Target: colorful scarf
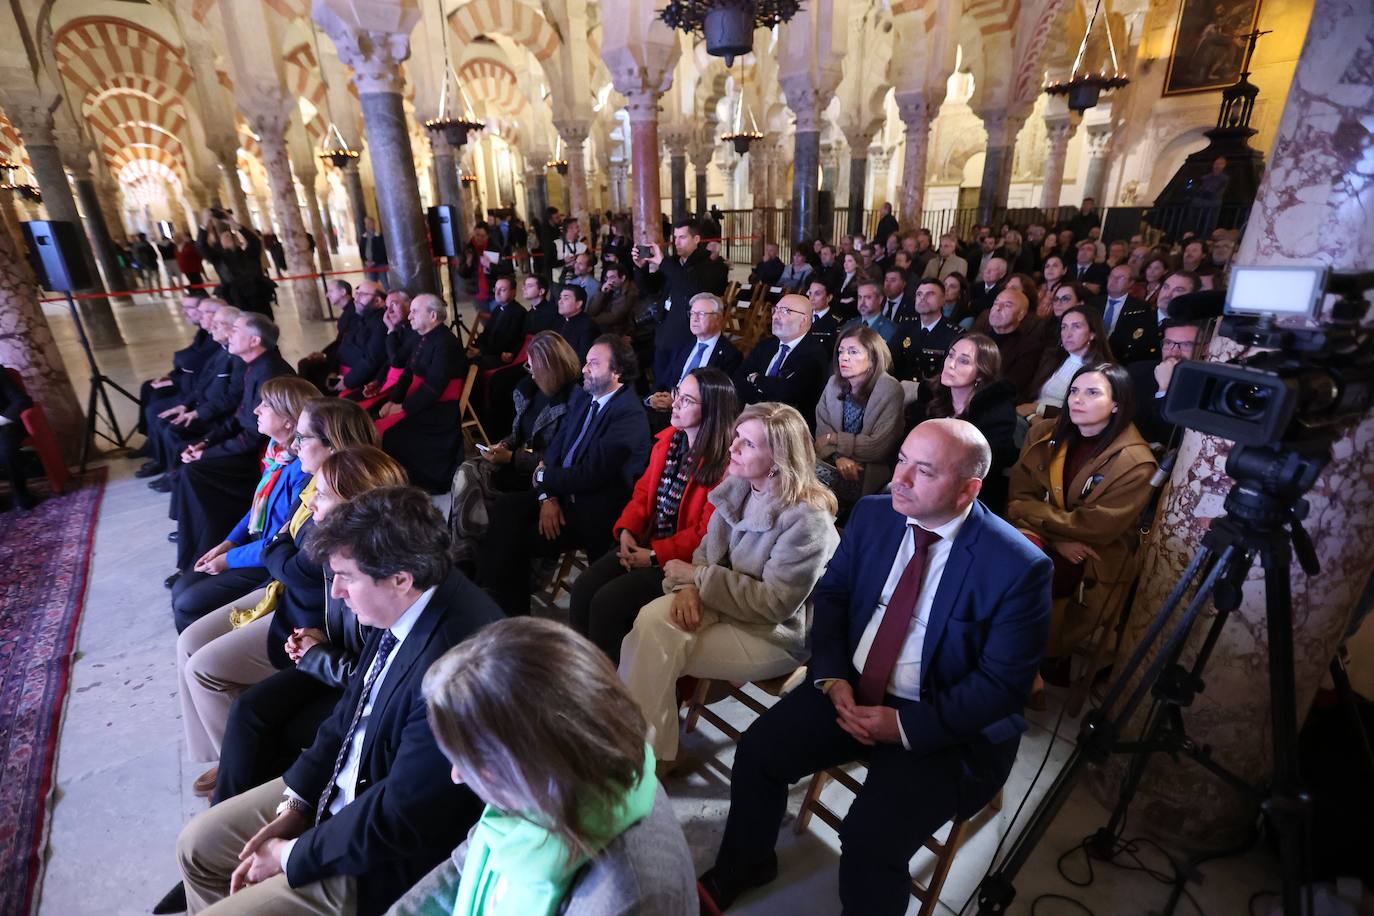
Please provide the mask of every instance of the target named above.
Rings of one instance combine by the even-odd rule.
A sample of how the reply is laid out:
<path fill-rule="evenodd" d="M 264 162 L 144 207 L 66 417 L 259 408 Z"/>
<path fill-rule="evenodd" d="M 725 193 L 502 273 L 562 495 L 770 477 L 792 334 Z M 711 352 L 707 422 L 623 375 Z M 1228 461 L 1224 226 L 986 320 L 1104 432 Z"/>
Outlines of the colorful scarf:
<path fill-rule="evenodd" d="M 293 461 L 294 457 L 286 447 L 270 440 L 262 461 L 263 471 L 253 495 L 249 518 L 249 534 L 258 535 L 263 533 L 266 526 L 270 497 L 283 470 Z"/>
<path fill-rule="evenodd" d="M 655 509 L 651 539 L 656 540 L 670 537 L 677 532 L 677 518 L 681 501 L 691 476 L 691 467 L 685 459 L 689 450 L 687 434 L 679 429 L 672 436 L 667 453 L 663 470 L 658 483 L 655 500 Z"/>
<path fill-rule="evenodd" d="M 235 608 L 231 610 L 230 617 L 231 627 L 237 629 L 261 617 L 273 613 L 284 589 L 280 582 L 273 580 L 268 585 L 264 595 L 257 605 L 251 608 Z M 300 504 L 288 523 L 288 531 L 293 540 L 313 513 L 309 504 L 315 493 L 315 480 L 312 476 L 299 495 Z"/>
<path fill-rule="evenodd" d="M 559 911 L 575 877 L 588 859 L 571 853 L 561 839 L 536 822 L 518 813 L 507 814 L 488 805 L 471 834 L 453 910 L 454 916 L 545 916 Z M 612 810 L 598 813 L 588 820 L 598 827 L 595 832 L 601 839 L 596 852 L 652 812 L 658 787 L 653 752 L 645 746 L 645 763 L 638 781 Z"/>

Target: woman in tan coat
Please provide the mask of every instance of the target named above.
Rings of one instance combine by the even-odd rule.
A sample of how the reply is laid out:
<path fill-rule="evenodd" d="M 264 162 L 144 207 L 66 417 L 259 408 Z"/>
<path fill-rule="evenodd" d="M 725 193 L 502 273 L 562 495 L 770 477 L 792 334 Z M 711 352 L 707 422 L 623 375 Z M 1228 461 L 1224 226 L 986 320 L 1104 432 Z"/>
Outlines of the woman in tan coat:
<path fill-rule="evenodd" d="M 807 599 L 838 544 L 835 496 L 815 478 L 815 454 L 807 424 L 798 411 L 784 404 L 765 402 L 745 408 L 738 421 L 726 478 L 707 498 L 714 507 L 706 534 L 689 562 L 670 559 L 664 566 L 664 596 L 643 607 L 621 646 L 620 674 L 653 730 L 652 747 L 664 770 L 671 769 L 678 750 L 676 682 L 682 675 L 738 681 L 777 677 L 792 671 L 805 660 L 809 621 Z"/>
<path fill-rule="evenodd" d="M 878 333 L 859 322 L 842 331 L 836 344 L 834 370 L 816 407 L 816 451 L 831 479 L 825 481 L 838 496 L 842 518 L 859 498 L 880 490 L 892 477 L 892 461 L 903 432 L 904 397 L 900 382 L 887 373 L 893 362 L 887 345 Z"/>
<path fill-rule="evenodd" d="M 1058 418 L 1038 420 L 1031 428 L 1010 482 L 1007 519 L 1039 544 L 1055 562 L 1055 621 L 1046 657 L 1057 658 L 1068 654 L 1090 636 L 1099 620 L 1110 620 L 1119 610 L 1138 568 L 1138 518 L 1149 497 L 1151 478 L 1157 466 L 1153 454 L 1132 423 L 1133 409 L 1130 379 L 1123 367 L 1108 363 L 1083 366 L 1070 380 L 1065 410 Z"/>

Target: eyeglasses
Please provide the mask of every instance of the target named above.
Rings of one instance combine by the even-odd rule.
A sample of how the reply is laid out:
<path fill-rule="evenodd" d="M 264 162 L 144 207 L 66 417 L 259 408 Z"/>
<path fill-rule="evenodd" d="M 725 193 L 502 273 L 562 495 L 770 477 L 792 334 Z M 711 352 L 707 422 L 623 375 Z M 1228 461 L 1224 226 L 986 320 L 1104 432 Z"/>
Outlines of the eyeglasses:
<path fill-rule="evenodd" d="M 672 403 L 690 407 L 700 405 L 700 399 L 682 393 L 681 388 L 674 388 L 671 392 Z"/>
<path fill-rule="evenodd" d="M 696 319 L 706 319 L 721 314 L 719 311 L 713 311 L 707 312 L 694 310 L 689 312 L 689 318 Z"/>
<path fill-rule="evenodd" d="M 1166 338 L 1161 343 L 1161 350 L 1175 349 L 1181 351 L 1190 351 L 1195 347 L 1196 341 L 1185 341 L 1171 340 Z"/>
<path fill-rule="evenodd" d="M 303 442 L 308 439 L 313 439 L 324 443 L 323 437 L 298 431 L 292 437 L 294 443 L 299 446 Z"/>
<path fill-rule="evenodd" d="M 806 317 L 806 313 L 799 310 L 780 305 L 775 305 L 772 310 L 773 314 L 784 313 L 789 313 L 801 317 Z"/>
<path fill-rule="evenodd" d="M 1053 302 L 1060 303 L 1073 303 L 1077 301 L 1075 296 L 1071 295 L 1057 295 L 1053 298 Z"/>

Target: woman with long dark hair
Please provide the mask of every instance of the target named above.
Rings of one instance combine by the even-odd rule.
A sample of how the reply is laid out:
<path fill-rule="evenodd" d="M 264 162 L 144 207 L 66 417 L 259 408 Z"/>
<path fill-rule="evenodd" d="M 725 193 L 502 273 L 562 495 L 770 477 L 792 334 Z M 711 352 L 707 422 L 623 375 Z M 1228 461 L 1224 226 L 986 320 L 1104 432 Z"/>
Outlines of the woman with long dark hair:
<path fill-rule="evenodd" d="M 970 305 L 970 290 L 968 280 L 962 273 L 952 272 L 942 279 L 945 291 L 943 310 L 944 317 L 965 330 L 971 325 L 974 317 Z"/>
<path fill-rule="evenodd" d="M 1032 425 L 1010 481 L 1006 518 L 1044 549 L 1055 563 L 1055 617 L 1046 658 L 1064 657 L 1121 608 L 1137 569 L 1138 518 L 1150 494 L 1149 482 L 1156 469 L 1155 456 L 1133 425 L 1133 389 L 1127 370 L 1110 362 L 1083 365 L 1070 379 L 1065 409 L 1056 419 L 1045 418 Z"/>
<path fill-rule="evenodd" d="M 1043 319 L 1050 317 L 1052 313 L 1052 304 L 1056 290 L 1066 281 L 1068 270 L 1061 255 L 1055 254 L 1046 258 L 1042 267 L 1042 275 L 1043 281 L 1039 287 L 1037 299 L 1036 316 Z"/>
<path fill-rule="evenodd" d="M 1113 361 L 1107 333 L 1101 314 L 1094 308 L 1080 305 L 1067 309 L 1059 319 L 1060 332 L 1058 345 L 1052 349 L 1047 349 L 1030 387 L 1036 396 L 1018 406 L 1018 413 L 1024 416 L 1057 416 L 1064 403 L 1069 381 L 1079 368 L 1086 364 L 1098 364 Z"/>
<path fill-rule="evenodd" d="M 840 504 L 839 517 L 841 523 L 858 499 L 881 489 L 891 478 L 892 463 L 903 429 L 903 394 L 901 384 L 889 372 L 892 360 L 888 347 L 878 333 L 860 322 L 845 329 L 837 340 L 833 372 L 816 407 L 816 451 L 821 463 L 818 468 L 821 479 L 834 491 Z"/>
<path fill-rule="evenodd" d="M 673 560 L 690 561 L 708 526 L 713 509 L 706 496 L 725 477 L 739 404 L 733 383 L 725 373 L 712 367 L 701 367 L 688 374 L 673 393 L 670 425 L 658 435 L 647 469 L 636 484 L 631 499 L 613 526 L 619 549 L 603 556 L 576 579 L 570 597 L 571 625 L 589 638 L 618 664 L 622 639 L 629 633 L 639 609 L 663 593 L 663 565 Z"/>

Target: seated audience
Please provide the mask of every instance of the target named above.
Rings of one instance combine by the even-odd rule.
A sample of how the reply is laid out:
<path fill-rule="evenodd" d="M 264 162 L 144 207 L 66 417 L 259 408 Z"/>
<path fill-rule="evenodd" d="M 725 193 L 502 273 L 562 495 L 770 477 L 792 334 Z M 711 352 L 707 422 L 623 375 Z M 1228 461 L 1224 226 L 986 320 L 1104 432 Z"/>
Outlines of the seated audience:
<path fill-rule="evenodd" d="M 689 317 L 693 338 L 674 355 L 664 376 L 657 380 L 659 390 L 649 396 L 645 402 L 650 411 L 650 426 L 656 432 L 667 424 L 667 414 L 672 408 L 672 389 L 678 386 L 689 373 L 699 367 L 714 367 L 731 377 L 743 362 L 743 357 L 724 331 L 725 320 L 724 303 L 713 293 L 698 293 L 689 302 Z"/>
<path fill-rule="evenodd" d="M 879 280 L 875 277 L 866 274 L 858 283 L 856 305 L 858 316 L 846 324 L 842 330 L 861 324 L 873 329 L 890 346 L 897 332 L 897 324 L 884 316 L 882 312 L 884 303 Z"/>
<path fill-rule="evenodd" d="M 894 265 L 886 270 L 883 275 L 883 296 L 882 313 L 884 317 L 896 324 L 914 315 L 914 304 L 911 296 L 907 289 L 907 273 L 899 266 Z"/>
<path fill-rule="evenodd" d="M 1067 268 L 1062 258 L 1057 255 L 1052 255 L 1044 260 L 1042 277 L 1043 283 L 1038 287 L 1036 314 L 1037 318 L 1048 318 L 1053 312 L 1052 304 L 1057 291 L 1061 285 L 1068 281 L 1067 274 Z"/>
<path fill-rule="evenodd" d="M 942 309 L 945 318 L 962 329 L 967 330 L 975 319 L 971 309 L 968 281 L 962 273 L 955 272 L 947 275 L 942 279 L 944 290 L 944 303 Z"/>
<path fill-rule="evenodd" d="M 893 477 L 891 496 L 872 496 L 858 504 L 816 592 L 808 679 L 757 719 L 743 735 L 733 763 L 730 812 L 714 866 L 701 877 L 701 886 L 719 908 L 727 908 L 744 890 L 773 881 L 779 870 L 774 848 L 791 784 L 815 772 L 860 759 L 868 772 L 845 818 L 839 873 L 840 905 L 847 914 L 903 914 L 910 900 L 909 861 L 929 836 L 954 817 L 970 818 L 992 799 L 1011 771 L 1025 723 L 1022 714 L 1043 648 L 1050 618 L 1050 565 L 1022 536 L 975 501 L 991 460 L 987 443 L 969 423 L 946 419 L 921 424 L 905 438 Z"/>
<path fill-rule="evenodd" d="M 606 264 L 600 291 L 589 301 L 586 312 L 595 324 L 598 334 L 611 333 L 629 337 L 633 332 L 633 325 L 639 297 L 637 289 L 629 278 L 629 270 L 619 263 Z"/>
<path fill-rule="evenodd" d="M 808 334 L 823 346 L 827 354 L 832 353 L 840 327 L 840 323 L 832 307 L 833 295 L 821 280 L 813 277 L 808 283 L 804 292 L 813 307 L 813 318 Z"/>
<path fill-rule="evenodd" d="M 284 645 L 294 629 L 323 627 L 325 592 L 320 588 L 324 577 L 319 564 L 310 560 L 301 546 L 313 528 L 311 504 L 317 489 L 313 478 L 324 460 L 338 448 L 377 444 L 376 428 L 364 410 L 348 400 L 314 397 L 301 409 L 293 438 L 297 469 L 308 481 L 287 511 L 285 523 L 263 534 L 259 562 L 271 579 L 261 588 L 248 592 L 201 616 L 182 631 L 176 645 L 183 727 L 189 754 L 198 762 L 214 762 L 219 758 L 226 722 L 233 700 L 242 690 L 290 664 Z M 195 794 L 209 796 L 215 787 L 216 772 L 213 768 L 195 781 Z"/>
<path fill-rule="evenodd" d="M 857 315 L 857 285 L 862 277 L 858 255 L 848 251 L 842 258 L 843 273 L 838 287 L 833 293 L 832 304 L 836 312 L 836 318 L 841 324 Z"/>
<path fill-rule="evenodd" d="M 808 282 L 813 270 L 805 250 L 800 247 L 793 251 L 790 263 L 782 273 L 777 284 L 786 292 L 797 293 L 804 289 L 804 285 Z"/>
<path fill-rule="evenodd" d="M 429 723 L 451 767 L 454 779 L 470 786 L 486 806 L 479 821 L 459 847 L 396 903 L 391 916 L 430 914 L 654 914 L 658 916 L 695 916 L 699 908 L 690 852 L 669 800 L 656 780 L 653 754 L 644 744 L 645 721 L 603 657 L 586 641 L 561 624 L 541 619 L 498 621 L 433 664 L 423 680 Z M 524 715 L 523 698 L 539 693 L 544 716 Z M 562 689 L 548 693 L 547 685 L 557 683 Z"/>
<path fill-rule="evenodd" d="M 146 436 L 154 424 L 150 421 L 160 412 L 190 394 L 198 370 L 220 347 L 215 343 L 211 331 L 213 316 L 219 301 L 195 295 L 181 296 L 182 314 L 186 321 L 196 329 L 191 343 L 173 353 L 171 369 L 165 374 L 142 382 L 138 402 L 140 406 L 139 417 L 135 431 Z M 135 452 L 135 457 L 149 457 L 150 451 L 146 443 L 144 447 Z"/>
<path fill-rule="evenodd" d="M 500 615 L 498 608 L 448 563 L 449 537 L 444 521 L 425 493 L 415 488 L 386 487 L 363 494 L 330 514 L 311 539 L 312 554 L 334 572 L 333 593 L 346 601 L 362 625 L 374 627 L 343 695 L 311 745 L 285 774 L 198 814 L 183 830 L 177 843 L 189 912 L 195 914 L 234 893 L 238 909 L 267 913 L 295 911 L 381 913 L 457 846 L 479 813 L 475 796 L 448 780 L 450 767 L 424 723 L 420 681 L 433 661 Z"/>
<path fill-rule="evenodd" d="M 712 510 L 707 494 L 724 478 L 739 405 L 731 379 L 717 368 L 705 367 L 689 371 L 672 394 L 671 424 L 658 435 L 645 472 L 612 529 L 619 549 L 605 554 L 576 579 L 570 595 L 571 626 L 588 637 L 618 665 L 621 644 L 642 607 L 663 593 L 663 566 L 672 560 L 689 561 L 705 533 Z"/>
<path fill-rule="evenodd" d="M 600 292 L 600 284 L 594 276 L 594 269 L 595 263 L 591 252 L 582 252 L 574 258 L 572 276 L 566 281 L 565 285 L 577 286 L 583 289 L 586 295 L 586 302 L 592 299 Z"/>
<path fill-rule="evenodd" d="M 1060 343 L 1060 324 L 1062 317 L 1069 309 L 1086 307 L 1090 297 L 1087 288 L 1075 281 L 1066 281 L 1058 285 L 1051 302 L 1049 315 L 1043 320 L 1038 321 L 1037 326 L 1041 335 L 1043 346 L 1050 350 Z"/>
<path fill-rule="evenodd" d="M 990 309 L 997 296 L 1006 285 L 1007 269 L 1007 262 L 999 257 L 993 256 L 985 259 L 979 274 L 979 280 L 972 284 L 970 307 L 975 316 L 980 316 Z"/>
<path fill-rule="evenodd" d="M 1038 286 L 1032 277 L 1024 273 L 1015 273 L 1005 279 L 1005 287 L 1019 291 L 1025 295 L 1029 303 L 1033 305 L 1037 304 L 1039 300 L 1039 290 Z"/>
<path fill-rule="evenodd" d="M 1169 307 L 1174 298 L 1198 291 L 1202 287 L 1196 274 L 1177 269 L 1166 276 L 1155 298 L 1156 318 L 1156 328 L 1170 317 Z M 1152 359 L 1157 356 L 1157 350 L 1149 354 Z"/>
<path fill-rule="evenodd" d="M 585 290 L 581 286 L 570 285 L 564 287 L 559 294 L 557 307 L 559 316 L 552 329 L 558 333 L 572 346 L 580 360 L 585 360 L 589 348 L 599 335 L 595 322 L 585 313 L 587 298 Z"/>
<path fill-rule="evenodd" d="M 966 277 L 970 274 L 967 261 L 956 253 L 957 239 L 953 234 L 946 233 L 940 237 L 938 253 L 927 261 L 921 277 L 931 277 L 942 280 L 953 273 L 958 273 Z"/>
<path fill-rule="evenodd" d="M 216 422 L 180 451 L 179 466 L 170 471 L 172 497 L 171 517 L 177 520 L 178 571 L 164 583 L 170 589 L 182 573 L 190 571 L 198 559 L 224 539 L 253 500 L 255 488 L 261 477 L 260 456 L 268 438 L 260 431 L 258 409 L 264 384 L 275 377 L 293 374 L 277 348 L 278 329 L 270 320 L 256 313 L 239 314 L 227 342 L 227 351 L 245 364 L 238 401 L 233 413 Z"/>
<path fill-rule="evenodd" d="M 1144 300 L 1147 304 L 1154 305 L 1164 279 L 1170 272 L 1170 265 L 1168 259 L 1161 255 L 1153 255 L 1145 262 L 1140 282 L 1133 290 L 1132 294 Z"/>
<path fill-rule="evenodd" d="M 1133 282 L 1129 266 L 1121 264 L 1112 268 L 1107 277 L 1105 293 L 1088 302 L 1101 316 L 1116 362 L 1124 365 L 1144 359 L 1157 358 L 1159 343 L 1158 319 L 1154 308 L 1142 299 L 1129 295 Z"/>
<path fill-rule="evenodd" d="M 977 498 L 992 512 L 1001 516 L 1005 508 L 1008 471 L 1019 455 L 1016 441 L 1017 423 L 1015 385 L 1001 377 L 1001 355 L 994 342 L 986 335 L 971 333 L 954 342 L 945 360 L 941 374 L 931 385 L 923 386 L 917 403 L 912 412 L 914 425 L 929 419 L 952 418 L 965 420 L 979 430 L 991 448 L 991 464 Z"/>
<path fill-rule="evenodd" d="M 786 266 L 779 256 L 779 245 L 770 242 L 764 244 L 764 252 L 762 260 L 755 266 L 751 274 L 751 282 L 759 282 L 770 288 L 780 285 L 781 278 L 785 270 Z"/>
<path fill-rule="evenodd" d="M 177 542 L 181 575 L 172 587 L 172 610 L 178 634 L 210 612 L 266 584 L 268 577 L 262 563 L 263 548 L 291 518 L 310 476 L 297 459 L 299 418 L 307 402 L 321 394 L 313 385 L 296 376 L 283 376 L 264 383 L 259 404 L 255 411 L 258 431 L 269 440 L 261 461 L 262 471 L 247 512 L 224 538 L 198 555 L 181 552 L 183 532 L 187 540 L 195 543 L 198 532 L 190 529 L 189 522 L 179 525 Z"/>
<path fill-rule="evenodd" d="M 486 537 L 479 545 L 478 579 L 508 615 L 528 614 L 530 593 L 529 559 L 556 556 L 566 550 L 582 548 L 591 562 L 600 558 L 613 544 L 611 524 L 631 494 L 631 488 L 648 463 L 650 438 L 646 416 L 632 385 L 638 370 L 632 349 L 619 337 L 605 334 L 590 349 L 582 372 L 583 386 L 569 397 L 566 417 L 533 474 L 531 490 L 503 494 L 495 500 Z"/>
<path fill-rule="evenodd" d="M 338 378 L 330 381 L 330 390 L 344 392 L 361 392 L 367 383 L 376 379 L 388 365 L 387 339 L 389 330 L 386 320 L 387 304 L 386 295 L 379 283 L 369 280 L 359 284 L 354 296 L 354 309 L 356 316 L 346 336 L 341 333 L 337 352 L 338 364 L 336 368 Z"/>
<path fill-rule="evenodd" d="M 288 611 L 284 621 L 273 620 L 267 650 L 279 658 L 273 673 L 243 690 L 234 701 L 223 729 L 219 766 L 201 779 L 212 788 L 214 805 L 281 775 L 314 740 L 319 727 L 332 712 L 356 667 L 370 628 L 361 625 L 347 603 L 332 594 L 334 573 L 309 554 L 309 534 L 340 506 L 373 489 L 406 485 L 405 473 L 397 461 L 371 445 L 356 445 L 333 451 L 317 468 L 307 508 L 309 519 L 292 538 L 268 550 L 269 568 L 275 567 L 283 587 L 282 602 L 318 600 L 318 621 L 306 626 L 303 614 Z"/>
<path fill-rule="evenodd" d="M 386 342 L 387 360 L 376 376 L 365 384 L 362 391 L 346 393 L 351 397 L 360 397 L 362 406 L 370 410 L 380 403 L 382 392 L 394 385 L 405 370 L 419 338 L 410 324 L 410 296 L 402 290 L 394 290 L 387 294 L 383 322 L 387 330 Z"/>
<path fill-rule="evenodd" d="M 524 336 L 530 336 L 546 330 L 553 330 L 556 322 L 560 319 L 557 305 L 548 298 L 548 284 L 545 276 L 541 273 L 527 275 L 523 281 L 522 291 L 527 304 L 524 327 Z"/>
<path fill-rule="evenodd" d="M 1031 385 L 1034 397 L 1018 406 L 1018 413 L 1023 416 L 1057 416 L 1064 403 L 1069 382 L 1079 368 L 1086 364 L 1098 364 L 1111 361 L 1112 355 L 1100 314 L 1090 306 L 1076 306 L 1069 309 L 1059 318 L 1060 338 L 1057 346 L 1047 349 Z"/>
<path fill-rule="evenodd" d="M 466 349 L 466 356 L 484 370 L 498 368 L 511 363 L 523 344 L 526 310 L 514 299 L 514 278 L 509 276 L 496 277 L 493 283 L 493 299 L 490 305 L 490 313 L 483 326 L 481 332 L 471 339 Z"/>
<path fill-rule="evenodd" d="M 1109 362 L 1082 366 L 1070 381 L 1065 411 L 1056 419 L 1045 418 L 1032 425 L 1020 457 L 1012 471 L 1006 518 L 1052 557 L 1055 567 L 1055 620 L 1046 656 L 1055 659 L 1066 656 L 1088 638 L 1099 621 L 1110 623 L 1125 600 L 1137 568 L 1138 519 L 1150 495 L 1150 480 L 1156 470 L 1156 459 L 1133 425 L 1133 396 L 1127 371 Z"/>
<path fill-rule="evenodd" d="M 1044 348 L 1044 341 L 1034 319 L 1028 316 L 1029 306 L 1026 296 L 1015 290 L 1003 289 L 996 297 L 988 313 L 988 334 L 998 347 L 1002 358 L 1001 377 L 1008 379 L 1015 385 L 1020 399 L 1025 400 L 1031 396 L 1031 383 L 1041 360 Z"/>
<path fill-rule="evenodd" d="M 825 383 L 830 357 L 823 344 L 809 335 L 812 316 L 811 301 L 800 295 L 787 293 L 772 308 L 771 328 L 773 336 L 757 344 L 735 373 L 734 381 L 742 403 L 747 404 L 774 401 L 792 405 L 807 419 L 808 425 L 814 424 L 815 404 Z"/>
<path fill-rule="evenodd" d="M 1094 295 L 1101 294 L 1107 278 L 1109 268 L 1103 263 L 1097 263 L 1097 244 L 1089 240 L 1081 240 L 1076 247 L 1075 263 L 1071 270 L 1070 279 L 1082 284 Z"/>
<path fill-rule="evenodd" d="M 842 523 L 855 502 L 863 496 L 876 492 L 890 480 L 891 463 L 903 431 L 903 393 L 901 383 L 889 373 L 892 358 L 886 345 L 874 330 L 860 325 L 847 328 L 840 336 L 835 353 L 834 369 L 817 404 L 815 444 L 821 480 L 835 493 L 839 504 L 838 520 Z"/>
<path fill-rule="evenodd" d="M 401 463 L 413 484 L 435 492 L 442 492 L 449 487 L 461 444 L 460 400 L 467 371 L 467 359 L 462 347 L 447 324 L 448 312 L 446 305 L 436 295 L 420 294 L 411 305 L 410 323 L 418 338 L 405 370 L 395 383 L 380 409 L 378 428 L 382 434 L 383 448 Z"/>
<path fill-rule="evenodd" d="M 664 235 L 671 234 L 673 251 L 670 257 L 656 244 L 648 244 L 648 257 L 633 256 L 636 269 L 635 282 L 640 292 L 663 302 L 654 335 L 653 378 L 666 376 L 669 361 L 692 337 L 686 305 L 698 292 L 710 292 L 722 296 L 728 283 L 728 263 L 712 257 L 702 242 L 700 229 L 695 219 L 687 218 L 675 222 Z"/>
<path fill-rule="evenodd" d="M 1176 427 L 1163 418 L 1163 408 L 1174 370 L 1180 362 L 1204 357 L 1198 346 L 1202 336 L 1203 322 L 1185 322 L 1168 319 L 1161 326 L 1161 348 L 1159 361 L 1144 360 L 1132 363 L 1126 367 L 1133 386 L 1136 428 L 1147 442 L 1163 446 L 1167 449 L 1174 443 Z"/>
<path fill-rule="evenodd" d="M 816 456 L 807 426 L 797 410 L 777 402 L 747 406 L 736 423 L 727 478 L 707 496 L 713 508 L 705 535 L 689 561 L 671 560 L 664 564 L 664 590 L 669 593 L 642 608 L 621 647 L 620 674 L 652 729 L 651 743 L 661 771 L 671 770 L 678 759 L 677 682 L 680 676 L 742 681 L 775 677 L 791 672 L 806 659 L 807 600 L 839 541 L 834 524 L 836 497 L 815 478 Z"/>
<path fill-rule="evenodd" d="M 26 474 L 20 445 L 27 433 L 22 421 L 22 413 L 33 406 L 33 402 L 23 387 L 14 383 L 5 367 L 0 365 L 0 461 L 10 486 L 10 500 L 13 508 L 26 511 L 36 506 L 36 501 L 27 486 Z"/>
<path fill-rule="evenodd" d="M 938 375 L 949 347 L 962 332 L 959 327 L 944 316 L 945 288 L 941 281 L 931 278 L 924 278 L 917 282 L 913 295 L 914 313 L 898 322 L 898 328 L 892 344 L 892 372 L 899 380 L 925 380 Z"/>

